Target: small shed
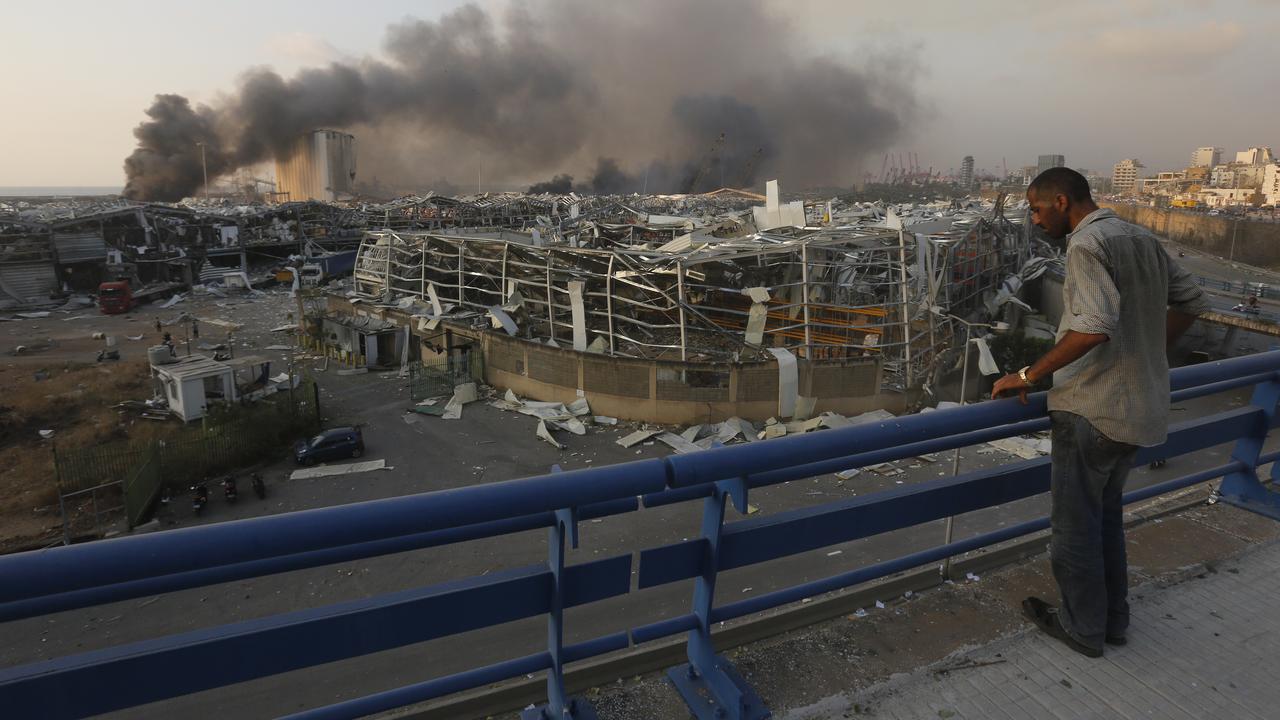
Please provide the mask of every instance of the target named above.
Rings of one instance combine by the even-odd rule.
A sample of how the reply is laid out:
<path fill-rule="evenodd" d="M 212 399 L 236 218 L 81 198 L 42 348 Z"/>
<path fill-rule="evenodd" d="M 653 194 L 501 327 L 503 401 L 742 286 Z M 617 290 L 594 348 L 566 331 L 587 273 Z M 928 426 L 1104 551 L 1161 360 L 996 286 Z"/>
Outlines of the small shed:
<path fill-rule="evenodd" d="M 190 355 L 172 363 L 152 365 L 152 372 L 167 402 L 171 413 L 187 422 L 203 417 L 210 403 L 230 403 L 238 399 L 233 367 L 203 355 Z"/>

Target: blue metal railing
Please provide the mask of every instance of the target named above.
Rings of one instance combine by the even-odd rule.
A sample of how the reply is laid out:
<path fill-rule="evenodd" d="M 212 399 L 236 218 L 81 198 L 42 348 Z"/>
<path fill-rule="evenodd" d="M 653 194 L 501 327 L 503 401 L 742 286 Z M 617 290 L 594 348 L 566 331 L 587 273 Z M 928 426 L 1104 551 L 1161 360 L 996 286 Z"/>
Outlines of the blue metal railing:
<path fill-rule="evenodd" d="M 22 717 L 70 718 L 102 713 L 527 618 L 548 616 L 547 651 L 296 714 L 308 718 L 349 718 L 379 712 L 546 669 L 548 703 L 526 717 L 595 717 L 589 706 L 564 694 L 564 664 L 687 632 L 689 663 L 668 674 L 697 717 L 761 718 L 768 711 L 725 659 L 716 655 L 710 631 L 713 624 L 851 586 L 1043 529 L 1046 517 L 727 604 L 713 604 L 718 573 L 1031 497 L 1049 489 L 1049 459 L 1028 460 L 761 517 L 724 521 L 730 503 L 745 515 L 748 493 L 760 487 L 1030 432 L 1048 427 L 1044 394 L 1039 393 L 1025 406 L 1013 400 L 985 403 L 875 423 L 658 459 L 117 539 L 0 557 L 0 622 L 207 585 L 547 527 L 548 561 L 537 565 L 143 641 L 0 670 L 0 704 Z M 1255 385 L 1251 405 L 1173 425 L 1165 446 L 1140 450 L 1135 465 L 1237 440 L 1230 462 L 1126 494 L 1129 503 L 1223 476 L 1223 499 L 1280 518 L 1280 504 L 1256 476 L 1256 468 L 1280 456 L 1261 452 L 1280 399 L 1280 351 L 1178 369 L 1171 373 L 1172 398 L 1182 400 Z M 695 499 L 703 504 L 701 534 L 693 539 L 566 566 L 564 543 L 577 544 L 577 523 Z M 691 612 L 575 644 L 563 644 L 563 610 L 631 593 L 636 563 L 635 590 L 695 579 Z"/>

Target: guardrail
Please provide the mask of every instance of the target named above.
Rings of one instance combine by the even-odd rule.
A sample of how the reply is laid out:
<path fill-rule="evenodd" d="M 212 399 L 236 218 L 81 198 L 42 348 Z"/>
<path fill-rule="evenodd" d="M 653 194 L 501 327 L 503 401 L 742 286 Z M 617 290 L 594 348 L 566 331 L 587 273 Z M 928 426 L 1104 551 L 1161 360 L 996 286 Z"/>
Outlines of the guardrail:
<path fill-rule="evenodd" d="M 1260 298 L 1273 297 L 1275 293 L 1268 284 L 1252 282 L 1224 280 L 1202 276 L 1196 276 L 1196 282 L 1203 287 L 1207 287 L 1243 297 L 1249 295 L 1254 295 Z"/>
<path fill-rule="evenodd" d="M 689 663 L 667 673 L 697 718 L 762 718 L 769 712 L 713 645 L 710 628 L 717 623 L 848 587 L 1046 528 L 1049 519 L 1041 518 L 735 602 L 714 605 L 717 573 L 1030 497 L 1049 490 L 1049 459 L 1028 460 L 762 517 L 725 522 L 728 505 L 745 514 L 749 492 L 759 487 L 988 441 L 1047 428 L 1045 396 L 1039 393 L 1025 406 L 1014 400 L 990 402 L 881 422 L 675 456 L 382 500 L 183 529 L 0 557 L 0 622 L 206 585 L 548 527 L 548 562 L 537 565 L 153 639 L 0 670 L 0 705 L 18 717 L 68 718 L 92 715 L 541 615 L 549 621 L 546 651 L 299 713 L 295 718 L 349 718 L 385 711 L 534 672 L 547 671 L 547 705 L 524 712 L 527 718 L 595 717 L 589 704 L 564 694 L 564 664 L 687 632 Z M 1166 445 L 1139 451 L 1136 465 L 1237 440 L 1230 462 L 1125 494 L 1127 504 L 1223 476 L 1222 499 L 1280 519 L 1280 501 L 1257 478 L 1256 467 L 1280 459 L 1280 453 L 1261 453 L 1280 401 L 1280 351 L 1177 369 L 1171 373 L 1172 398 L 1180 400 L 1256 385 L 1251 405 L 1173 425 Z M 574 565 L 565 564 L 565 542 L 577 544 L 577 523 L 689 500 L 703 503 L 700 537 Z M 631 593 L 633 564 L 638 562 L 637 589 L 695 579 L 692 612 L 578 643 L 563 643 L 564 609 Z"/>

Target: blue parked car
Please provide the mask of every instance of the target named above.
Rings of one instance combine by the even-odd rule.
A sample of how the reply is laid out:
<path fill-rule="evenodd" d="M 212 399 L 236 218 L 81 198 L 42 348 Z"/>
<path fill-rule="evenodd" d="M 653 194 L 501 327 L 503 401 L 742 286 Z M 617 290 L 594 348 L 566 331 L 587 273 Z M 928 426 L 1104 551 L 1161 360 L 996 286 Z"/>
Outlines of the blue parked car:
<path fill-rule="evenodd" d="M 295 459 L 299 464 L 312 465 L 316 463 L 345 458 L 360 458 L 364 451 L 364 445 L 361 430 L 356 427 L 342 427 L 326 430 L 307 441 L 298 441 L 295 445 Z"/>

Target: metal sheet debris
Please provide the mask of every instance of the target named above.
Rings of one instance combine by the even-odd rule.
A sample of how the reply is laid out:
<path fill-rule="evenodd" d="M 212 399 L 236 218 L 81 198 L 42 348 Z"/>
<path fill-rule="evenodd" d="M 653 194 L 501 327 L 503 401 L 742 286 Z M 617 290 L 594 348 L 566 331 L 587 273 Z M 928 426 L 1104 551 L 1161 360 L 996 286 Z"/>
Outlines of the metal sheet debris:
<path fill-rule="evenodd" d="M 295 470 L 290 476 L 289 480 L 298 480 L 368 472 L 377 470 L 388 469 L 384 459 L 373 460 L 347 464 L 331 465 L 323 465 Z"/>
<path fill-rule="evenodd" d="M 659 430 L 638 430 L 615 441 L 620 447 L 629 448 L 647 440 L 662 432 Z"/>
<path fill-rule="evenodd" d="M 658 434 L 656 439 L 674 449 L 677 453 L 683 454 L 698 452 L 703 449 L 680 436 L 673 433 L 665 432 Z"/>
<path fill-rule="evenodd" d="M 539 420 L 536 429 L 536 436 L 559 450 L 565 449 L 565 446 L 558 442 L 552 435 L 545 421 Z"/>

